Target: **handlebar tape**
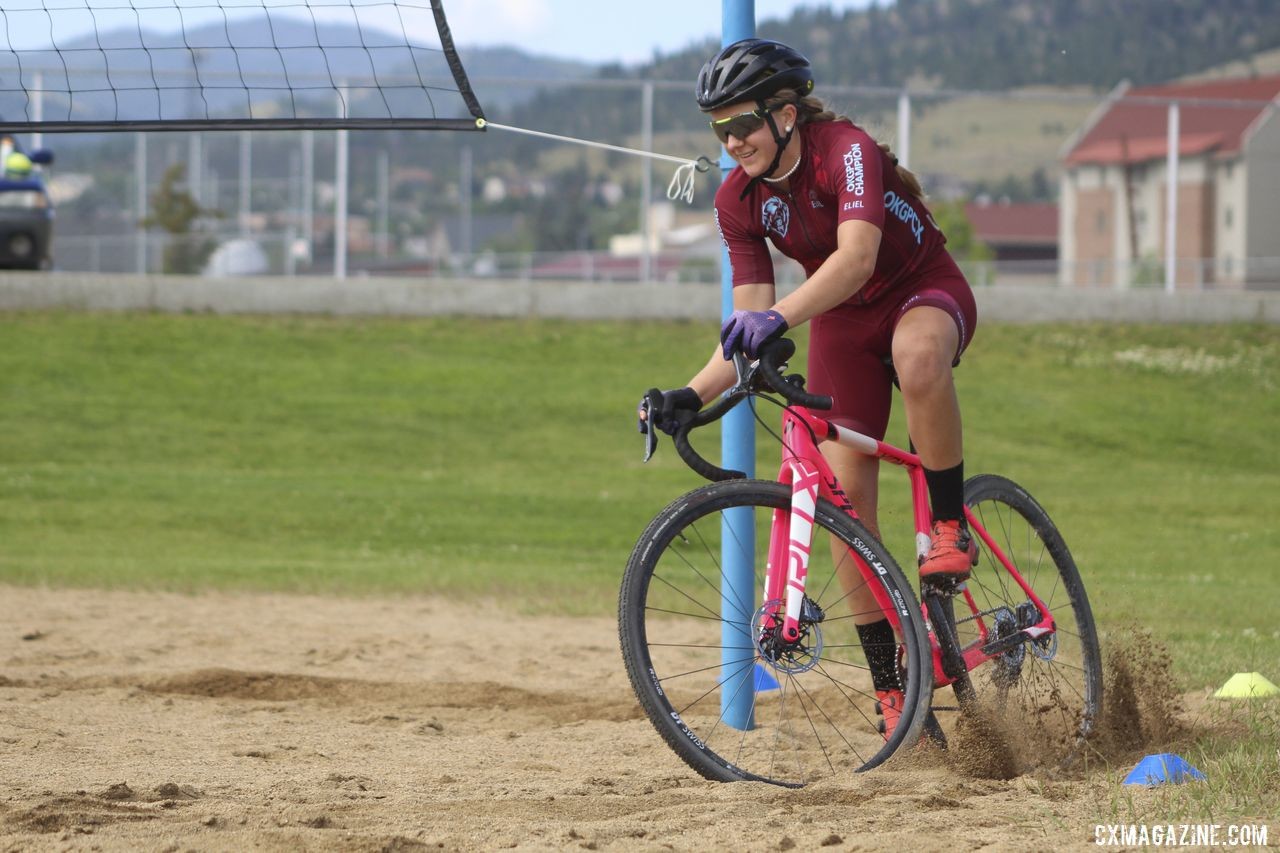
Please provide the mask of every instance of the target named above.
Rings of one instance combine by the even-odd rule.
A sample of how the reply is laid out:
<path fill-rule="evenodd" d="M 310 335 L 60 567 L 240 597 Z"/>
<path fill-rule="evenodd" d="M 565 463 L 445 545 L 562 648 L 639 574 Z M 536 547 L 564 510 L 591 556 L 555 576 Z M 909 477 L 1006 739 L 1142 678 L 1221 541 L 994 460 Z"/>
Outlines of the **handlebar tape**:
<path fill-rule="evenodd" d="M 780 374 L 779 364 L 784 363 L 794 355 L 796 347 L 791 339 L 781 338 L 766 345 L 760 353 L 759 363 L 761 372 L 769 385 L 790 403 L 814 410 L 830 410 L 834 402 L 830 396 L 809 394 Z"/>

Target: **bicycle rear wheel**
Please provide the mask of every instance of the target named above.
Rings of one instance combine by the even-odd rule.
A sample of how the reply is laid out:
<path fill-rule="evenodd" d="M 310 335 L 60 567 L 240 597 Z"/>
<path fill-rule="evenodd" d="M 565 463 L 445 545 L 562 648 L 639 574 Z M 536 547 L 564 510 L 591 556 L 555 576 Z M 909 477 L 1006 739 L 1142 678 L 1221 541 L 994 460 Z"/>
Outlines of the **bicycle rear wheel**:
<path fill-rule="evenodd" d="M 767 652 L 759 642 L 766 556 L 773 514 L 790 512 L 790 489 L 774 481 L 737 480 L 704 486 L 671 503 L 643 532 L 628 562 L 620 593 L 619 628 L 622 653 L 634 689 L 649 719 L 674 751 L 705 778 L 722 781 L 755 780 L 795 787 L 828 776 L 866 770 L 881 764 L 901 745 L 917 741 L 932 692 L 932 664 L 915 594 L 892 558 L 861 524 L 824 499 L 817 504 L 800 644 L 785 656 Z M 874 692 L 849 602 L 852 589 L 874 582 L 894 604 L 903 625 L 898 650 L 905 705 L 898 726 L 888 741 L 878 731 Z M 722 521 L 726 512 L 735 515 L 728 542 L 754 564 L 755 592 L 733 596 L 722 611 Z M 857 571 L 851 548 L 875 568 L 870 583 Z M 738 696 L 749 709 L 749 720 L 723 709 Z M 844 555 L 839 563 L 830 556 L 833 536 Z M 754 531 L 743 535 L 743 515 L 753 520 Z"/>
<path fill-rule="evenodd" d="M 973 517 L 1053 615 L 1056 629 L 1052 634 L 1019 643 L 968 673 L 968 681 L 980 708 L 996 713 L 1004 737 L 1013 736 L 1023 770 L 1029 766 L 1070 763 L 1098 723 L 1102 709 L 1102 670 L 1100 649 L 1090 605 L 1078 570 L 1062 536 L 1045 511 L 1023 488 L 1003 477 L 982 474 L 965 482 L 965 499 Z M 1011 635 L 1042 620 L 1039 611 L 975 529 L 980 558 L 963 593 L 951 598 L 958 642 L 962 649 Z M 954 686 L 963 703 L 964 680 Z"/>

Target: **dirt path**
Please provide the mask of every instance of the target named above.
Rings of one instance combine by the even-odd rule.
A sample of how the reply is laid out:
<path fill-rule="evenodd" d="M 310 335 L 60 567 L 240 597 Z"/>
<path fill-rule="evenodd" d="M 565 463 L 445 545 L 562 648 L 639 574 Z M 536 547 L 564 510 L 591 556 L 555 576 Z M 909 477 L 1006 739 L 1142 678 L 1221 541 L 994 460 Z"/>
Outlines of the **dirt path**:
<path fill-rule="evenodd" d="M 272 595 L 179 595 L 0 587 L 0 849 L 219 850 L 617 849 L 621 850 L 1008 849 L 1093 847 L 1093 822 L 1108 795 L 1079 781 L 1024 777 L 1005 782 L 970 778 L 935 753 L 852 779 L 791 792 L 763 785 L 706 783 L 672 755 L 639 712 L 625 679 L 612 620 L 528 617 L 490 607 L 453 611 L 437 599 L 349 599 Z"/>

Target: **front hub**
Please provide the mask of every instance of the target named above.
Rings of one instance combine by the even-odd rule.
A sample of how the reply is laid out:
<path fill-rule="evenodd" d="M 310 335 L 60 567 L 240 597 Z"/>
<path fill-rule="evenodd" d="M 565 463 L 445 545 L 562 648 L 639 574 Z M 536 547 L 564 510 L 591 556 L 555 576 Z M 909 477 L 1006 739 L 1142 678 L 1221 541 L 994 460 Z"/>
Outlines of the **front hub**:
<path fill-rule="evenodd" d="M 766 602 L 756 612 L 752 621 L 753 635 L 758 654 L 775 669 L 786 674 L 798 674 L 812 669 L 820 660 L 823 647 L 823 640 L 820 622 L 824 616 L 820 608 L 806 597 L 794 639 L 784 639 L 782 623 L 784 607 L 780 600 Z"/>

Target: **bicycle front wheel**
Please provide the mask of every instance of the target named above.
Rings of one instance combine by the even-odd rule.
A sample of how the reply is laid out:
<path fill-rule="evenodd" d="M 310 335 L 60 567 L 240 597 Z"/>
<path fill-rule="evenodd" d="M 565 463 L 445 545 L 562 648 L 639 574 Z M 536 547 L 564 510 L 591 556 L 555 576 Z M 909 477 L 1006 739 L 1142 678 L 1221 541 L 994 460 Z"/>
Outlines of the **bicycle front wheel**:
<path fill-rule="evenodd" d="M 1023 488 L 1003 477 L 980 474 L 965 484 L 965 499 L 973 517 L 1007 561 L 1007 567 L 988 543 L 976 534 L 980 555 L 964 594 L 953 599 L 957 638 L 961 647 L 991 643 L 1040 622 L 1043 615 L 1008 570 L 1016 570 L 1052 614 L 1056 630 L 1050 634 L 1012 646 L 967 675 L 977 701 L 998 714 L 1003 728 L 1023 745 L 1022 765 L 1067 764 L 1076 757 L 1082 744 L 1098 724 L 1102 709 L 1102 662 L 1094 620 L 1082 579 L 1064 540 L 1044 509 Z"/>
<path fill-rule="evenodd" d="M 635 692 L 652 723 L 674 751 L 705 778 L 722 781 L 753 780 L 797 787 L 821 778 L 869 769 L 883 763 L 899 746 L 917 741 L 932 691 L 932 661 L 914 592 L 889 554 L 864 526 L 824 499 L 816 509 L 800 641 L 781 653 L 763 640 L 773 603 L 761 602 L 771 525 L 775 515 L 789 519 L 791 491 L 778 482 L 739 480 L 703 486 L 672 503 L 645 529 L 628 562 L 620 594 L 619 625 L 622 653 Z M 875 693 L 855 623 L 873 621 L 882 611 L 855 613 L 854 601 L 866 601 L 873 586 L 893 608 L 900 623 L 897 657 L 905 707 L 889 739 L 879 732 Z M 754 588 L 735 587 L 722 572 L 726 563 L 739 563 L 750 567 Z M 860 559 L 875 569 L 864 574 L 856 566 Z"/>

